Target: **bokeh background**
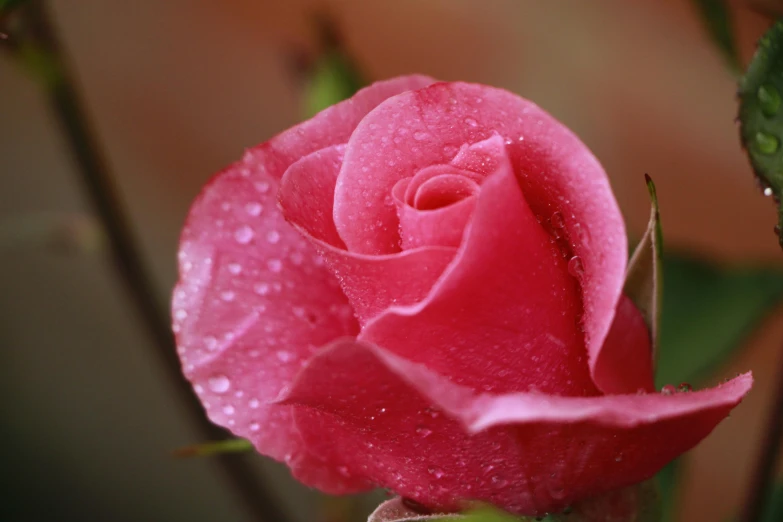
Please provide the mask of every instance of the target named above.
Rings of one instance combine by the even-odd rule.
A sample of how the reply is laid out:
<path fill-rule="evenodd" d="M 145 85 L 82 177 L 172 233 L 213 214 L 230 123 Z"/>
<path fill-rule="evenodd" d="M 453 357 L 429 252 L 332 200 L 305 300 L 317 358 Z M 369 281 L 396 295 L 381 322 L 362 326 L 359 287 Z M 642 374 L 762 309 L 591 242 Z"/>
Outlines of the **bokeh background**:
<path fill-rule="evenodd" d="M 775 207 L 760 194 L 738 140 L 736 78 L 707 31 L 697 3 L 691 0 L 599 1 L 467 0 L 252 0 L 198 1 L 57 0 L 46 3 L 92 129 L 153 280 L 155 296 L 164 308 L 174 282 L 177 237 L 189 204 L 212 173 L 241 156 L 242 152 L 303 118 L 311 71 L 324 49 L 313 19 L 327 12 L 347 53 L 368 80 L 419 71 L 446 80 L 465 80 L 501 86 L 533 100 L 567 124 L 592 148 L 609 173 L 632 238 L 641 235 L 650 211 L 642 174 L 649 173 L 657 183 L 668 256 L 661 384 L 686 380 L 703 385 L 751 368 L 758 382 L 750 396 L 710 437 L 678 463 L 679 483 L 672 513 L 675 520 L 727 520 L 739 508 L 772 397 L 779 358 L 783 357 L 783 263 L 773 228 Z M 47 102 L 46 89 L 13 53 L 0 51 L 0 521 L 259 521 L 228 480 L 218 458 L 172 459 L 173 449 L 202 441 L 203 433 L 177 394 L 183 380 L 172 379 L 116 274 L 63 132 Z M 253 455 L 229 457 L 246 461 L 260 480 L 269 521 L 334 522 L 362 519 L 373 500 L 358 505 L 331 501 L 294 483 L 284 467 Z M 728 2 L 732 32 L 742 61 L 747 62 L 777 2 Z"/>

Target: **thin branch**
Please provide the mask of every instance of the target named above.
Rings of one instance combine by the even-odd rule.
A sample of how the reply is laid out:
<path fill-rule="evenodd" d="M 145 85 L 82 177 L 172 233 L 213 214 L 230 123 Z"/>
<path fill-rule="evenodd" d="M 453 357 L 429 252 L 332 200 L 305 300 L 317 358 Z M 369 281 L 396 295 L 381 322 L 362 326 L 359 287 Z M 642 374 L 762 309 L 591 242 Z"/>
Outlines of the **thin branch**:
<path fill-rule="evenodd" d="M 741 522 L 758 522 L 763 520 L 764 507 L 772 488 L 775 474 L 781 451 L 781 440 L 783 436 L 783 352 L 780 357 L 775 394 L 774 403 L 770 412 L 760 448 L 757 457 L 753 473 L 751 477 L 742 510 Z"/>
<path fill-rule="evenodd" d="M 225 439 L 228 433 L 208 421 L 197 399 L 183 378 L 175 348 L 167 312 L 157 299 L 153 281 L 146 269 L 143 258 L 137 246 L 132 229 L 123 210 L 123 205 L 87 120 L 86 113 L 74 85 L 67 61 L 43 1 L 31 1 L 20 8 L 25 27 L 31 33 L 26 35 L 48 60 L 54 81 L 46 82 L 48 101 L 65 138 L 87 196 L 106 233 L 113 267 L 152 342 L 150 346 L 170 380 L 175 383 L 176 397 L 205 441 Z M 247 459 L 236 454 L 212 457 L 252 518 L 258 522 L 269 521 L 284 522 L 287 518 L 268 492 Z"/>

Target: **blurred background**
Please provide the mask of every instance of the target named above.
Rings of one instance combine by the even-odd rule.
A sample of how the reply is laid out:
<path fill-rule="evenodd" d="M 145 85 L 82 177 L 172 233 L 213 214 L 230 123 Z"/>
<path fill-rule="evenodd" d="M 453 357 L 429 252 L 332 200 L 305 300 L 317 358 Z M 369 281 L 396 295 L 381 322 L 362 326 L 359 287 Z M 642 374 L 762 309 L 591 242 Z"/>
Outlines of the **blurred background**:
<path fill-rule="evenodd" d="M 327 46 L 316 20 L 326 15 L 339 39 L 339 51 L 369 81 L 418 71 L 445 80 L 465 80 L 503 87 L 535 101 L 575 131 L 597 155 L 609 173 L 632 238 L 641 236 L 650 212 L 643 174 L 648 172 L 657 183 L 667 250 L 666 286 L 659 383 L 706 385 L 751 368 L 757 384 L 745 402 L 708 439 L 667 471 L 663 484 L 678 480 L 671 506 L 671 520 L 726 520 L 739 510 L 773 396 L 778 361 L 783 355 L 783 259 L 773 231 L 775 206 L 760 194 L 738 140 L 736 78 L 723 49 L 712 38 L 703 12 L 706 4 L 725 4 L 729 35 L 741 63 L 746 63 L 780 2 L 627 1 L 439 0 L 252 0 L 198 1 L 55 0 L 44 4 L 93 137 L 144 268 L 151 274 L 146 290 L 164 314 L 174 281 L 178 233 L 190 203 L 211 174 L 240 157 L 243 151 L 303 119 L 313 102 L 314 90 L 335 80 L 321 66 L 335 49 Z M 17 42 L 0 34 L 0 521 L 216 521 L 345 522 L 362 519 L 382 495 L 360 501 L 330 500 L 293 482 L 285 468 L 253 454 L 175 460 L 173 450 L 205 441 L 206 432 L 183 380 L 171 371 L 171 352 L 149 329 L 112 257 L 110 241 L 53 102 L 42 57 Z M 237 476 L 259 493 L 237 493 Z"/>

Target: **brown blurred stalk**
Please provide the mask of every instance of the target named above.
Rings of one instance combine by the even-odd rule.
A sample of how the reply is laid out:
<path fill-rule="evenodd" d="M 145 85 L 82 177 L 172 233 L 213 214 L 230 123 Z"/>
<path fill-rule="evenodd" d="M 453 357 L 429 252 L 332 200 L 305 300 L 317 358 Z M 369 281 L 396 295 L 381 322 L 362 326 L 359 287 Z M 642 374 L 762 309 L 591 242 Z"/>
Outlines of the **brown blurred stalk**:
<path fill-rule="evenodd" d="M 179 400 L 203 440 L 217 440 L 226 438 L 226 432 L 209 422 L 196 398 L 182 376 L 172 336 L 168 314 L 157 298 L 154 284 L 146 268 L 116 189 L 75 87 L 69 66 L 43 1 L 28 1 L 14 13 L 14 29 L 18 28 L 21 34 L 16 34 L 9 29 L 0 28 L 0 33 L 7 31 L 11 37 L 4 37 L 2 44 L 36 73 L 44 86 L 50 107 L 60 127 L 74 161 L 86 195 L 105 230 L 109 253 L 113 266 L 126 294 L 152 341 L 151 347 L 173 383 Z M 264 487 L 248 460 L 239 455 L 222 455 L 213 458 L 252 519 L 259 522 L 284 522 L 286 518 Z"/>
<path fill-rule="evenodd" d="M 743 505 L 740 522 L 759 522 L 763 520 L 765 504 L 771 493 L 778 461 L 781 453 L 781 444 L 783 437 L 783 353 L 780 353 L 774 403 L 771 408 L 761 444 Z"/>

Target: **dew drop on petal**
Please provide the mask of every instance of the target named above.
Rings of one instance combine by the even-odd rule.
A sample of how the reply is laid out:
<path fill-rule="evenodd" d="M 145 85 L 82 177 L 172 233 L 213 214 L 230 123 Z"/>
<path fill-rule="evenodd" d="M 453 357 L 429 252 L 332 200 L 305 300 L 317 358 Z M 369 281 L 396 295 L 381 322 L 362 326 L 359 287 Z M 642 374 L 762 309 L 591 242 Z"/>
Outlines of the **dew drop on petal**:
<path fill-rule="evenodd" d="M 241 273 L 242 269 L 241 265 L 237 263 L 232 263 L 227 266 L 229 272 L 234 275 L 239 275 L 237 274 Z"/>
<path fill-rule="evenodd" d="M 688 392 L 692 391 L 692 387 L 689 383 L 685 382 L 681 382 L 677 388 L 678 393 L 679 392 Z"/>
<path fill-rule="evenodd" d="M 234 300 L 235 296 L 235 292 L 231 291 L 225 291 L 221 293 L 221 298 L 223 301 L 230 302 Z"/>
<path fill-rule="evenodd" d="M 268 283 L 259 283 L 254 286 L 254 291 L 258 294 L 264 296 L 268 294 L 270 290 L 270 287 Z"/>
<path fill-rule="evenodd" d="M 660 392 L 664 395 L 672 395 L 677 392 L 677 390 L 675 386 L 671 384 L 666 384 L 668 385 L 663 386 Z"/>
<path fill-rule="evenodd" d="M 415 431 L 420 437 L 425 438 L 431 435 L 432 434 L 432 430 L 424 426 L 418 426 Z"/>
<path fill-rule="evenodd" d="M 209 378 L 208 383 L 209 387 L 213 392 L 218 393 L 224 393 L 229 390 L 231 384 L 229 378 L 224 375 L 217 375 Z"/>
<path fill-rule="evenodd" d="M 285 362 L 289 362 L 293 359 L 293 355 L 291 352 L 284 350 L 278 350 L 276 353 L 277 358 L 282 362 L 287 363 Z"/>
<path fill-rule="evenodd" d="M 235 408 L 231 405 L 225 405 L 223 408 L 223 413 L 227 415 L 233 415 L 235 412 Z"/>
<path fill-rule="evenodd" d="M 561 213 L 556 211 L 552 215 L 550 219 L 551 225 L 555 228 L 562 229 L 565 225 L 564 219 Z"/>
<path fill-rule="evenodd" d="M 249 429 L 254 432 L 257 431 L 259 431 L 260 427 L 260 424 L 256 422 L 254 422 L 249 425 Z"/>
<path fill-rule="evenodd" d="M 271 244 L 275 244 L 279 242 L 280 238 L 280 233 L 275 230 L 271 230 L 267 233 L 266 237 L 267 241 Z"/>
<path fill-rule="evenodd" d="M 248 404 L 251 409 L 255 409 L 259 408 L 260 404 L 260 402 L 258 399 L 252 398 L 248 403 Z"/>
<path fill-rule="evenodd" d="M 429 467 L 427 471 L 431 475 L 438 479 L 442 478 L 445 474 L 443 470 L 439 468 L 435 467 Z"/>
<path fill-rule="evenodd" d="M 250 242 L 253 238 L 254 234 L 253 230 L 249 226 L 245 225 L 236 230 L 234 234 L 235 239 L 238 243 L 242 244 L 246 244 Z"/>
<path fill-rule="evenodd" d="M 203 340 L 205 346 L 207 350 L 212 351 L 216 350 L 218 347 L 218 340 L 213 336 L 206 336 Z"/>
<path fill-rule="evenodd" d="M 270 259 L 267 263 L 269 270 L 275 273 L 279 273 L 282 269 L 282 261 L 279 259 L 274 258 L 276 259 Z"/>
<path fill-rule="evenodd" d="M 255 202 L 250 202 L 245 205 L 245 211 L 251 216 L 258 216 L 262 213 L 263 207 L 261 203 Z"/>
<path fill-rule="evenodd" d="M 573 256 L 568 263 L 568 270 L 571 275 L 579 280 L 584 274 L 584 269 L 582 261 L 579 256 Z"/>

